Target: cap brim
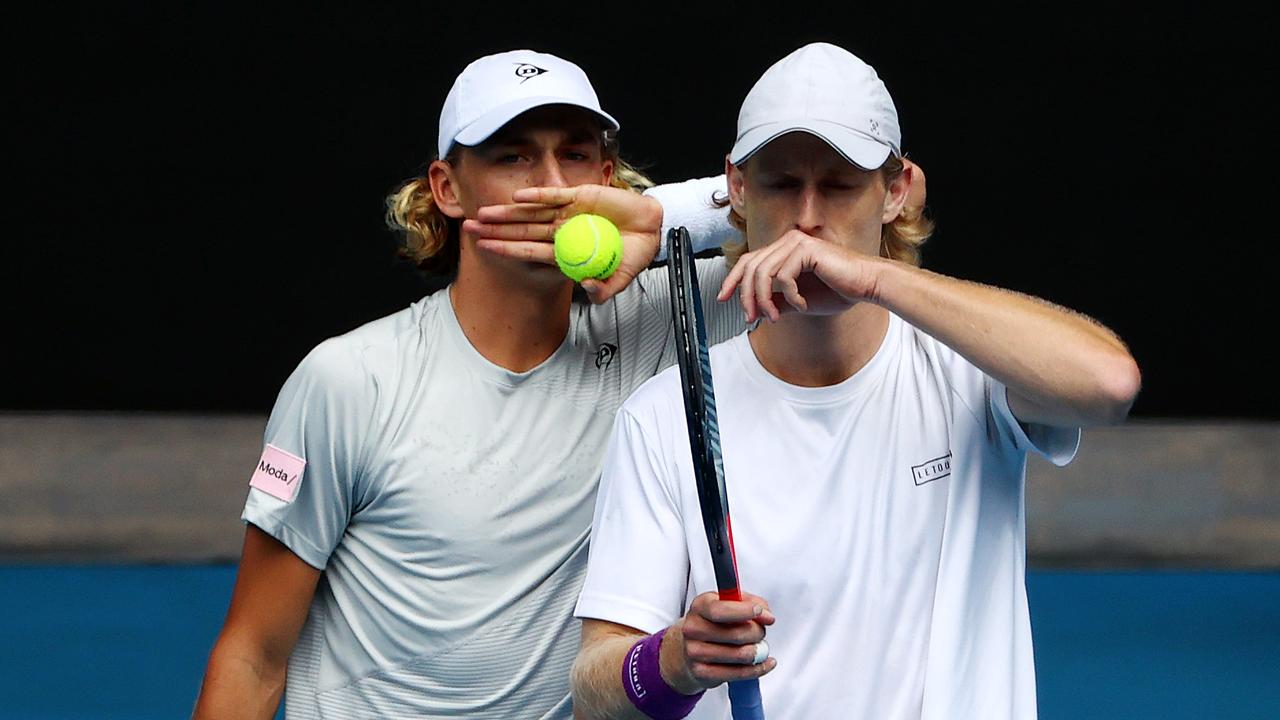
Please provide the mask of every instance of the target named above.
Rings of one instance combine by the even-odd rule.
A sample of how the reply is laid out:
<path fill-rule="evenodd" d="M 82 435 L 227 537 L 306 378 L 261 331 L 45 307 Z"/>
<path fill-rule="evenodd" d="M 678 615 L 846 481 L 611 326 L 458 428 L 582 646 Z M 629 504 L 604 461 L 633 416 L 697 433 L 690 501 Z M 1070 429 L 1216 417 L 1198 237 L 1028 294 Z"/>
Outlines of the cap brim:
<path fill-rule="evenodd" d="M 805 132 L 824 141 L 851 163 L 865 170 L 879 169 L 891 154 L 898 154 L 892 146 L 868 135 L 838 124 L 824 121 L 809 120 L 803 123 L 791 122 L 770 123 L 753 128 L 742 135 L 735 144 L 730 153 L 730 163 L 740 165 L 771 141 L 791 132 Z"/>
<path fill-rule="evenodd" d="M 621 128 L 616 119 L 601 110 L 560 97 L 548 96 L 520 98 L 495 108 L 463 128 L 455 136 L 452 142 L 468 146 L 479 145 L 520 114 L 536 108 L 551 105 L 563 105 L 582 108 L 601 120 L 608 129 L 617 130 Z M 442 155 L 448 153 L 446 148 Z"/>

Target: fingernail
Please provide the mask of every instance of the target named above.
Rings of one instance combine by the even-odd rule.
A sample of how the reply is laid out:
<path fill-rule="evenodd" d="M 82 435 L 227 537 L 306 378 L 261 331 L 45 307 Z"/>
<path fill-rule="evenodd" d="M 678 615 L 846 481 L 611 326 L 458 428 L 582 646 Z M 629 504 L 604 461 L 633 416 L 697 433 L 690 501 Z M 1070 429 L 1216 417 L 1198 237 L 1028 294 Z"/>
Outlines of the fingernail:
<path fill-rule="evenodd" d="M 755 605 L 753 608 L 753 612 L 755 616 L 760 616 L 763 612 L 763 607 L 759 605 Z"/>

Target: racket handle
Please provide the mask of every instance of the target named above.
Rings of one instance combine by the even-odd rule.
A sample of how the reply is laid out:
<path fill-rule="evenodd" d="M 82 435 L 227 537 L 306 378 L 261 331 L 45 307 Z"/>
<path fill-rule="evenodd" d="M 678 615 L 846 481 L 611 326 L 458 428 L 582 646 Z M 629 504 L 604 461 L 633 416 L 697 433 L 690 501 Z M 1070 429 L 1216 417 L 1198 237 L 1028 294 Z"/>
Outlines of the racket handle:
<path fill-rule="evenodd" d="M 757 679 L 735 681 L 728 683 L 728 690 L 731 706 L 731 713 L 733 720 L 765 720 L 763 705 L 759 687 L 759 683 Z"/>
<path fill-rule="evenodd" d="M 728 682 L 728 690 L 731 706 L 731 713 L 733 720 L 765 720 L 758 679 L 747 680 Z M 719 589 L 720 599 L 726 601 L 742 601 L 742 596 L 739 588 Z"/>

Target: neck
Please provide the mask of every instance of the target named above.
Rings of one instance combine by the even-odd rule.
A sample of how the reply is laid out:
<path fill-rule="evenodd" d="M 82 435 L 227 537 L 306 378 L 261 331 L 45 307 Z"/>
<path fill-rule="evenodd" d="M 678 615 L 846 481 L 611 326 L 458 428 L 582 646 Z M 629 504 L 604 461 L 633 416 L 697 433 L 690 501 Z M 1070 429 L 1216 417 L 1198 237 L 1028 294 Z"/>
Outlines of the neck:
<path fill-rule="evenodd" d="M 555 269 L 488 255 L 476 249 L 472 239 L 463 236 L 457 277 L 449 289 L 450 299 L 462 331 L 476 350 L 490 362 L 514 372 L 525 372 L 544 362 L 562 344 L 568 330 L 573 285 Z"/>
<path fill-rule="evenodd" d="M 820 387 L 838 384 L 852 376 L 868 363 L 881 346 L 888 328 L 889 314 L 886 309 L 863 301 L 839 315 L 814 316 L 791 313 L 783 315 L 776 323 L 764 323 L 748 336 L 753 350 L 764 369 L 785 382 L 802 387 Z"/>

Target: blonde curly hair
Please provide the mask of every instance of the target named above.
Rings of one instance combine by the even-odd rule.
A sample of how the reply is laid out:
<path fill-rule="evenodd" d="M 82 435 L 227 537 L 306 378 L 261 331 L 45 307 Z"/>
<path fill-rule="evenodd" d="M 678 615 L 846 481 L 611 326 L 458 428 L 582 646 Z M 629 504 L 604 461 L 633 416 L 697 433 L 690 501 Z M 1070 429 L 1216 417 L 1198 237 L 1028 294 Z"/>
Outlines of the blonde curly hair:
<path fill-rule="evenodd" d="M 923 207 L 904 207 L 898 217 L 882 227 L 880 249 L 880 256 L 918 266 L 920 265 L 920 248 L 931 235 L 934 229 L 934 222 L 925 216 Z M 730 201 L 727 195 L 717 195 L 713 200 L 716 207 L 729 208 L 729 223 L 744 235 L 743 240 L 725 243 L 721 248 L 731 268 L 747 250 L 745 219 L 730 206 Z M 898 178 L 906 168 L 902 158 L 891 154 L 879 170 L 887 186 Z"/>
<path fill-rule="evenodd" d="M 441 211 L 433 198 L 428 178 L 424 175 L 406 181 L 387 197 L 385 219 L 388 227 L 401 233 L 403 238 L 398 254 L 412 262 L 425 272 L 441 275 L 452 276 L 456 273 L 459 260 L 459 235 L 460 221 L 447 216 Z M 613 132 L 601 132 L 602 159 L 613 162 L 612 187 L 641 192 L 654 184 L 646 175 L 619 157 L 619 145 Z M 459 149 L 455 147 L 444 160 L 451 163 L 457 163 Z"/>

